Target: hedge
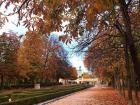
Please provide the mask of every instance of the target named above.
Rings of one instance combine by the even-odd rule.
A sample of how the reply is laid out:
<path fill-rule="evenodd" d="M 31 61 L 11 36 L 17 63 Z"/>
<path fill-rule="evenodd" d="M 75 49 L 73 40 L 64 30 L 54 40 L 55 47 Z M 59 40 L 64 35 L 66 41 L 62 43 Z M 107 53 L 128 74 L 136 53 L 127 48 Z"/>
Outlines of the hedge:
<path fill-rule="evenodd" d="M 73 86 L 67 87 L 63 88 L 65 87 L 61 88 L 56 89 L 58 88 L 50 89 L 44 89 L 39 91 L 39 90 L 32 92 L 22 92 L 17 94 L 13 93 L 15 94 L 12 94 L 12 96 L 14 99 L 26 98 L 24 97 L 28 98 L 26 97 L 32 97 L 36 95 L 36 96 L 46 94 L 52 93 L 64 90 L 65 88 L 65 90 L 74 88 L 79 87 L 78 84 L 77 86 Z"/>
<path fill-rule="evenodd" d="M 4 97 L 0 97 L 0 103 L 8 101 L 9 97 L 7 96 L 2 96 Z"/>
<path fill-rule="evenodd" d="M 61 87 L 55 88 L 57 87 L 53 88 L 51 88 L 36 90 L 35 89 L 28 91 L 29 90 L 25 91 L 20 91 L 22 92 L 16 91 L 10 94 L 1 94 L 0 97 L 0 103 L 4 102 L 8 102 L 9 96 L 13 97 L 11 98 L 15 100 L 16 100 L 25 98 L 26 96 L 26 98 L 40 95 L 52 93 L 60 91 L 65 89 L 66 90 L 72 88 L 78 87 L 78 85 L 76 86 L 67 86 Z"/>
<path fill-rule="evenodd" d="M 86 88 L 88 87 L 83 86 L 75 88 L 62 91 L 48 94 L 35 96 L 22 99 L 17 100 L 12 102 L 5 102 L 0 104 L 1 105 L 31 105 L 35 104 L 48 100 L 58 97 L 69 94 L 70 93 L 75 92 Z"/>

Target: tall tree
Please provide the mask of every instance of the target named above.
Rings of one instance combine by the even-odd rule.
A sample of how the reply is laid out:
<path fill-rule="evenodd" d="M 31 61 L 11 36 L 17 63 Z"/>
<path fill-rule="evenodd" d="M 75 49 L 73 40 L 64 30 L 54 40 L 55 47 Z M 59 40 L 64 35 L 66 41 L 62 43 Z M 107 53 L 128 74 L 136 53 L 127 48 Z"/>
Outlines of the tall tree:
<path fill-rule="evenodd" d="M 31 79 L 35 82 L 36 82 L 40 79 L 42 68 L 43 70 L 43 47 L 44 47 L 42 39 L 40 35 L 39 35 L 35 32 L 27 32 L 25 36 L 26 37 L 22 44 L 20 49 L 19 52 L 18 61 L 21 68 L 20 72 L 21 72 L 22 75 L 25 75 Z"/>
<path fill-rule="evenodd" d="M 0 74 L 1 86 L 5 85 L 4 84 L 4 82 L 10 82 L 8 81 L 8 77 L 9 79 L 13 79 L 14 77 L 18 75 L 17 68 L 17 52 L 19 48 L 19 43 L 20 45 L 19 39 L 15 34 L 11 33 L 2 33 L 4 34 L 0 35 Z M 7 79 L 5 79 L 6 77 Z"/>
<path fill-rule="evenodd" d="M 72 34 L 71 38 L 68 36 L 67 40 L 71 40 L 73 36 L 74 37 L 78 37 L 78 35 L 82 35 L 85 31 L 94 32 L 90 30 L 94 29 L 93 28 L 101 32 L 107 28 L 105 27 L 110 27 L 117 28 L 118 31 L 122 36 L 130 51 L 130 53 L 134 67 L 134 69 L 137 79 L 139 78 L 140 73 L 138 67 L 139 69 L 139 63 L 136 48 L 134 43 L 134 39 L 132 31 L 132 27 L 131 18 L 130 16 L 132 12 L 136 12 L 135 13 L 139 12 L 139 0 L 78 0 L 80 1 L 74 0 L 71 1 L 67 0 L 61 0 L 49 1 L 51 0 L 45 1 L 38 1 L 22 0 L 18 1 L 14 0 L 15 1 L 5 1 L 6 7 L 6 9 L 11 2 L 15 5 L 17 2 L 22 4 L 18 6 L 16 5 L 13 11 L 19 14 L 19 19 L 21 19 L 26 16 L 25 25 L 25 26 L 29 27 L 31 26 L 35 26 L 38 31 L 38 29 L 43 33 L 49 33 L 52 31 L 61 31 L 62 29 L 62 21 L 68 20 L 69 24 L 65 26 L 66 28 L 66 34 Z M 30 20 L 34 20 L 34 21 L 33 25 Z M 42 17 L 44 18 L 40 18 L 40 15 L 44 16 Z M 32 16 L 32 14 L 34 14 L 37 16 Z M 24 11 L 22 10 L 26 10 L 26 12 Z M 132 8 L 137 7 L 134 9 Z"/>

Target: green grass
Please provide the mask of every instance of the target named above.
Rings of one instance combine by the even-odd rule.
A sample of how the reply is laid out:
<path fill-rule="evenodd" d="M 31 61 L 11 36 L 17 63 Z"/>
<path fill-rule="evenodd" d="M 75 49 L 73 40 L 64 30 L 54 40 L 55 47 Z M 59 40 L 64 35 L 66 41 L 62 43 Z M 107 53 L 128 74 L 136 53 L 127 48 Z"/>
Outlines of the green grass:
<path fill-rule="evenodd" d="M 62 96 L 73 92 L 81 90 L 87 88 L 86 86 L 82 85 L 75 85 L 73 86 L 65 86 L 49 88 L 36 90 L 35 89 L 29 90 L 23 91 L 25 90 L 18 92 L 20 91 L 15 91 L 10 94 L 4 94 L 0 95 L 0 100 L 3 100 L 1 101 L 0 101 L 0 105 L 24 105 L 25 102 L 25 105 L 30 105 L 44 101 L 55 98 L 56 97 Z M 8 102 L 8 99 L 10 95 L 12 99 L 12 102 Z"/>

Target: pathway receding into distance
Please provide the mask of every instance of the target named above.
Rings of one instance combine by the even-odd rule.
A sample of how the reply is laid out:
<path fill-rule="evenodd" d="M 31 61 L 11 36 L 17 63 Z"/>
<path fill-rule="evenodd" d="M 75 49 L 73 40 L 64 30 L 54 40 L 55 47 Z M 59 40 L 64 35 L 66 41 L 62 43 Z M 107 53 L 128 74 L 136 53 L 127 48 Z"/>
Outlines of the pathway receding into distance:
<path fill-rule="evenodd" d="M 93 87 L 88 89 L 87 89 L 76 93 L 71 95 L 55 101 L 54 102 L 50 102 L 50 103 L 44 105 L 127 105 L 127 103 L 123 97 L 120 97 L 122 96 L 118 94 L 114 89 L 110 88 L 105 88 Z"/>

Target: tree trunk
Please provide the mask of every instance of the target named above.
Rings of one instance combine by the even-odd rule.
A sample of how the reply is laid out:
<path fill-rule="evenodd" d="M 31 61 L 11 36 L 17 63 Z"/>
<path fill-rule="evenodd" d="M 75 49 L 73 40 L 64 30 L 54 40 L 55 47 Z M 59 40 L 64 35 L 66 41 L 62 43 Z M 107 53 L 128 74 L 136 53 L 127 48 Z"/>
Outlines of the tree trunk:
<path fill-rule="evenodd" d="M 127 43 L 129 48 L 132 61 L 132 62 L 134 66 L 134 72 L 136 76 L 136 79 L 140 80 L 140 72 L 139 67 L 140 69 L 138 56 L 134 42 L 134 39 L 132 35 L 131 24 L 130 17 L 128 11 L 128 7 L 126 3 L 125 4 L 125 0 L 119 0 L 120 2 L 121 9 L 124 23 L 125 25 L 125 30 L 124 34 L 126 42 Z"/>
<path fill-rule="evenodd" d="M 134 72 L 135 76 L 136 76 L 135 81 L 138 81 L 139 83 L 140 79 L 140 72 L 139 68 L 140 68 L 138 56 L 134 42 L 134 39 L 132 35 L 131 23 L 130 18 L 128 11 L 128 6 L 130 5 L 126 4 L 126 0 L 119 0 L 121 10 L 124 23 L 125 27 L 124 36 L 126 43 L 127 45 L 128 43 L 128 49 L 129 47 L 130 54 L 134 68 Z M 136 90 L 137 92 L 137 87 Z M 136 98 L 138 97 L 137 95 Z"/>
<path fill-rule="evenodd" d="M 1 88 L 5 87 L 4 86 L 4 76 L 5 75 L 1 74 Z"/>
<path fill-rule="evenodd" d="M 135 82 L 136 78 L 134 73 L 134 69 L 132 72 L 132 78 L 133 84 L 133 88 L 135 95 L 134 96 L 134 100 L 136 105 L 138 104 L 138 93 L 136 84 L 136 80 Z"/>
<path fill-rule="evenodd" d="M 116 75 L 116 71 L 115 69 L 114 76 L 114 87 L 116 90 L 118 86 L 117 85 L 117 80 Z"/>
<path fill-rule="evenodd" d="M 124 48 L 125 58 L 125 64 L 126 62 L 125 66 L 127 71 L 127 80 L 128 94 L 128 105 L 133 105 L 132 92 L 131 78 L 131 74 L 130 63 L 128 50 L 127 43 L 126 43 Z"/>
<path fill-rule="evenodd" d="M 122 82 L 121 80 L 122 84 L 121 82 L 122 86 L 122 93 L 125 98 L 125 89 L 124 76 L 122 72 L 121 74 Z"/>

